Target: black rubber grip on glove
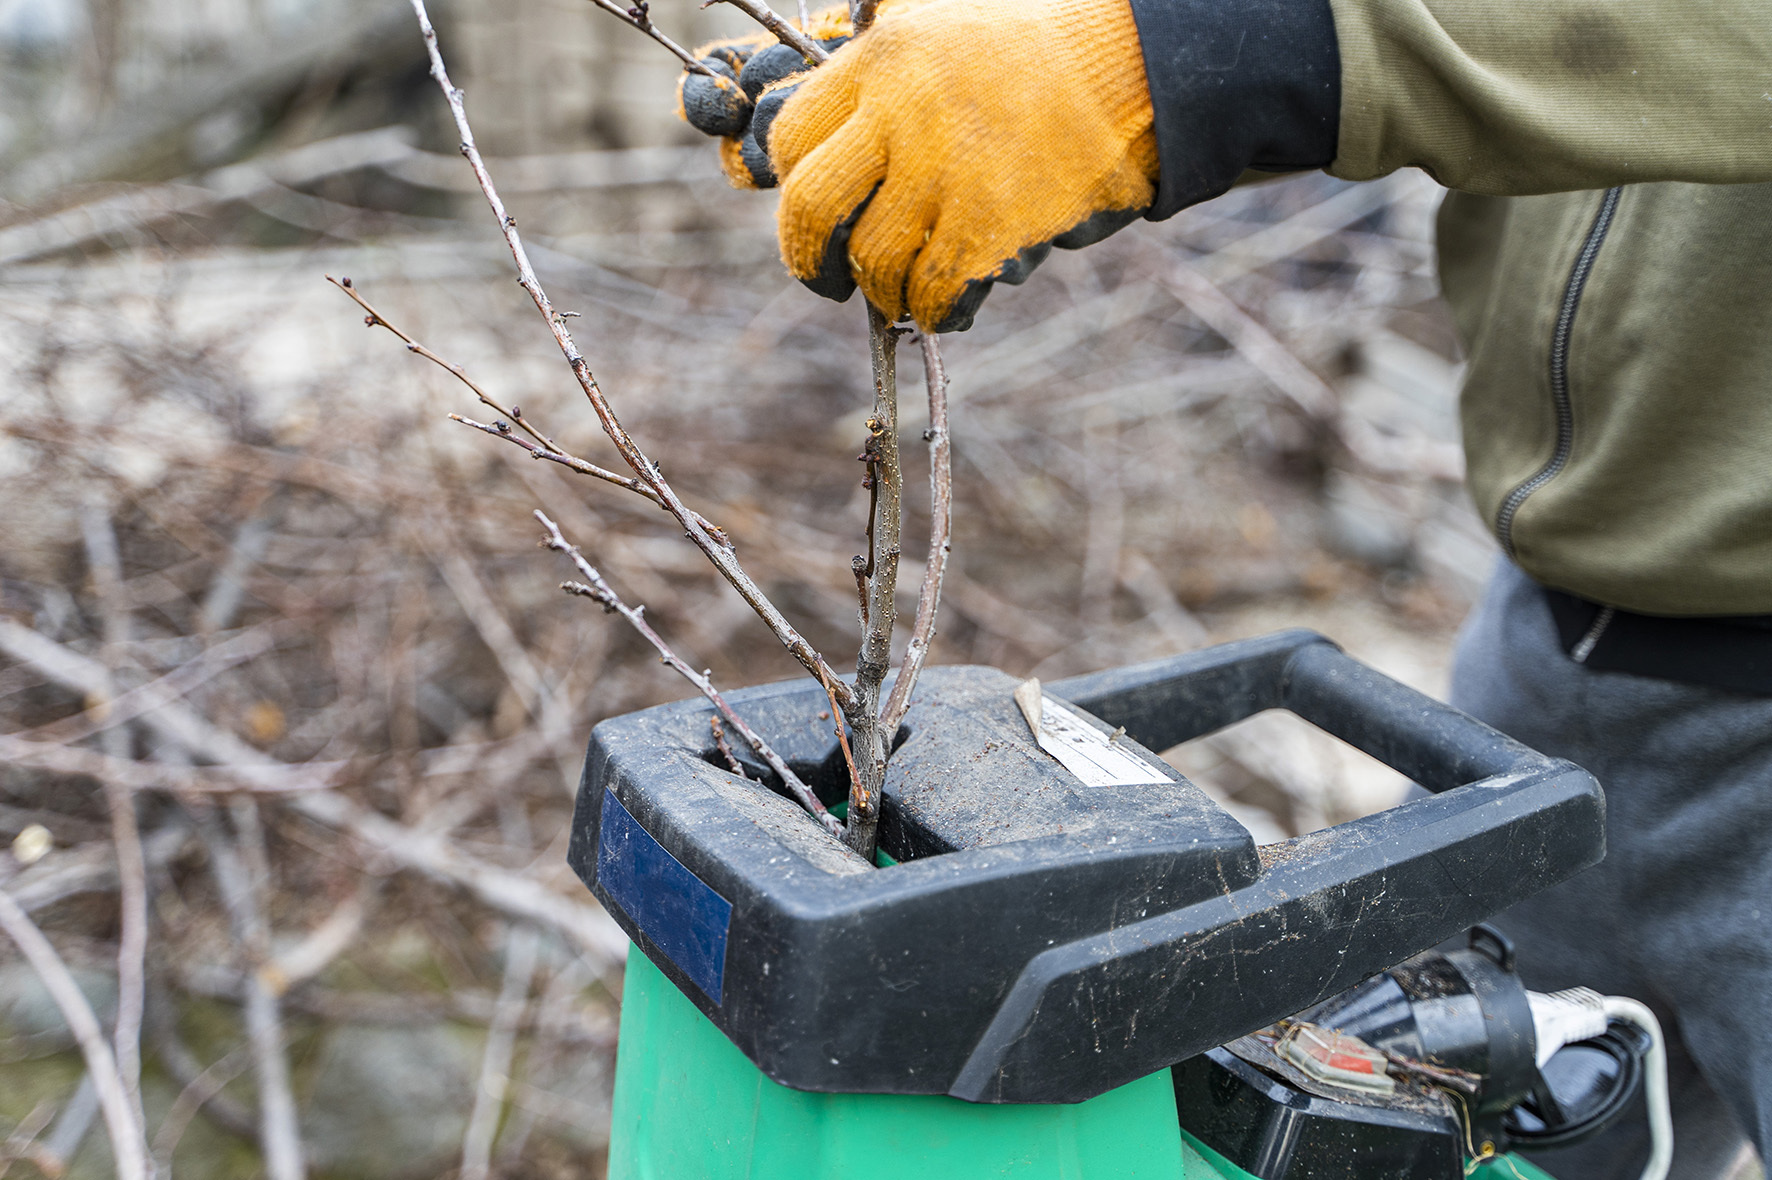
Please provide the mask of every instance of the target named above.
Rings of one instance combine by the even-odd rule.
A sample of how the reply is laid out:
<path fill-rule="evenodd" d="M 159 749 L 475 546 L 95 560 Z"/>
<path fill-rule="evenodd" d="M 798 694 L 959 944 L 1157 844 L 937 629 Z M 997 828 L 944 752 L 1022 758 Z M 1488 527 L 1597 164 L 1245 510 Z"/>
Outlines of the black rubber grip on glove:
<path fill-rule="evenodd" d="M 739 75 L 740 82 L 748 96 L 755 101 L 769 85 L 812 68 L 799 52 L 786 44 L 779 43 L 763 48 L 752 55 Z M 817 42 L 829 53 L 848 42 L 847 36 Z"/>
<path fill-rule="evenodd" d="M 751 98 L 744 91 L 732 66 L 720 56 L 711 55 L 700 60 L 720 77 L 716 78 L 696 73 L 687 73 L 683 80 L 681 95 L 686 119 L 697 130 L 711 136 L 732 137 L 744 134 L 752 117 L 753 105 Z"/>
<path fill-rule="evenodd" d="M 1321 168 L 1335 160 L 1342 88 L 1339 49 L 1329 0 L 1131 0 L 1152 99 L 1159 160 L 1158 196 L 1147 216 L 1156 221 L 1228 190 L 1245 170 L 1284 172 Z"/>
<path fill-rule="evenodd" d="M 1047 242 L 1024 248 L 1013 258 L 1004 261 L 990 277 L 968 282 L 943 319 L 934 326 L 937 333 L 947 333 L 969 329 L 985 299 L 996 284 L 1020 285 L 1048 257 L 1053 248 L 1079 249 L 1103 240 L 1145 215 L 1143 209 L 1100 210 L 1082 222 Z"/>
<path fill-rule="evenodd" d="M 799 88 L 798 82 L 780 87 L 761 96 L 755 102 L 750 125 L 750 133 L 765 152 L 768 148 L 771 129 L 776 118 L 785 104 Z"/>

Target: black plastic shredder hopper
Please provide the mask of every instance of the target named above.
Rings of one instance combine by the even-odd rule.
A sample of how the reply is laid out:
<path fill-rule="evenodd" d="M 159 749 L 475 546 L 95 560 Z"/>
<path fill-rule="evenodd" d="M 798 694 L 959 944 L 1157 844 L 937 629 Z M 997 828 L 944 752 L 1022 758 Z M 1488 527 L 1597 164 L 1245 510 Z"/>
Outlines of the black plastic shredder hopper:
<path fill-rule="evenodd" d="M 594 731 L 569 850 L 573 866 L 641 950 L 769 1077 L 802 1091 L 947 1095 L 984 1103 L 1079 1102 L 1263 1027 L 1344 989 L 1595 863 L 1603 854 L 1604 801 L 1596 781 L 1358 663 L 1321 636 L 1297 630 L 1047 685 L 1047 695 L 1069 704 L 1151 772 L 1142 786 L 1088 786 L 1039 747 L 1012 696 L 1017 680 L 989 667 L 927 669 L 889 762 L 880 839 L 894 866 L 869 868 L 768 785 L 731 774 L 713 751 L 707 703 L 689 700 L 605 722 Z M 1242 825 L 1154 754 L 1272 707 L 1288 710 L 1363 750 L 1435 793 L 1336 827 L 1259 849 Z M 846 782 L 821 689 L 807 681 L 734 692 L 730 701 L 832 803 Z M 753 779 L 769 773 L 746 756 Z"/>

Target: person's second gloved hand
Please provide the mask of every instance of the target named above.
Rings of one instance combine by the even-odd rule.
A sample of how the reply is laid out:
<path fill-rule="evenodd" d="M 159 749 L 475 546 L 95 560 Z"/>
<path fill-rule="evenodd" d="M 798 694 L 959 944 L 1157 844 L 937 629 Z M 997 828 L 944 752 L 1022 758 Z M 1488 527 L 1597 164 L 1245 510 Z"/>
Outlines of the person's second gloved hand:
<path fill-rule="evenodd" d="M 1055 245 L 1073 249 L 1097 241 L 1141 216 L 1154 200 L 1158 150 L 1139 37 L 1127 0 L 932 0 L 884 8 L 876 23 L 817 70 L 765 92 L 762 105 L 781 102 L 779 113 L 759 133 L 783 188 L 779 227 L 783 258 L 790 271 L 823 296 L 845 299 L 855 284 L 889 318 L 908 312 L 920 326 L 941 332 L 966 329 L 994 282 L 1020 283 Z"/>
<path fill-rule="evenodd" d="M 721 164 L 731 182 L 739 188 L 770 188 L 777 182 L 767 157 L 757 142 L 752 125 L 758 102 L 767 87 L 813 68 L 801 55 L 764 31 L 750 36 L 714 42 L 696 49 L 695 56 L 717 76 L 685 72 L 679 83 L 680 115 L 703 133 L 721 138 Z M 827 8 L 813 17 L 806 31 L 828 51 L 834 51 L 849 40 L 851 28 L 847 4 Z M 777 100 L 765 106 L 765 121 L 780 106 Z"/>

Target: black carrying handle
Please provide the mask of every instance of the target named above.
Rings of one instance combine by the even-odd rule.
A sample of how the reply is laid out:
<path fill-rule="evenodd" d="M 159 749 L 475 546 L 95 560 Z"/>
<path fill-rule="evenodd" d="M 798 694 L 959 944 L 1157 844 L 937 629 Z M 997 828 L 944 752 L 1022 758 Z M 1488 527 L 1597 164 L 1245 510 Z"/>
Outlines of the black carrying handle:
<path fill-rule="evenodd" d="M 1572 764 L 1545 757 L 1475 720 L 1356 662 L 1319 634 L 1293 631 L 1054 683 L 1049 689 L 1154 750 L 1163 750 L 1270 708 L 1288 709 L 1437 792 L 1291 841 L 1292 853 L 1266 860 L 1256 880 L 1201 901 L 1048 947 L 1029 960 L 948 1092 L 971 1102 L 1069 1102 L 1093 1096 L 1295 1013 L 1469 927 L 1598 861 L 1604 852 L 1604 799 L 1594 778 Z"/>
<path fill-rule="evenodd" d="M 1312 631 L 1294 630 L 1198 652 L 1054 682 L 1047 691 L 1118 727 L 1151 751 L 1165 750 L 1271 708 L 1284 708 L 1365 752 L 1435 793 L 1490 778 L 1544 769 L 1551 760 L 1470 717 L 1355 661 L 1328 639 Z"/>

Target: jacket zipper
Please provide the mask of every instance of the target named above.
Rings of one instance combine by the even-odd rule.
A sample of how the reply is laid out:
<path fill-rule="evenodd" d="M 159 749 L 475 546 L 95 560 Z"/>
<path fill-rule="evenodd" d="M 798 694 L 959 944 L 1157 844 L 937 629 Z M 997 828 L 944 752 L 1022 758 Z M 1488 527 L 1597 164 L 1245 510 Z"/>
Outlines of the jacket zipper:
<path fill-rule="evenodd" d="M 1603 606 L 1588 630 L 1570 651 L 1570 655 L 1573 661 L 1579 664 L 1585 664 L 1608 627 L 1616 615 L 1616 608 L 1609 606 Z"/>
<path fill-rule="evenodd" d="M 1551 459 L 1535 474 L 1512 490 L 1498 512 L 1496 524 L 1497 537 L 1509 558 L 1516 556 L 1512 528 L 1517 511 L 1530 495 L 1561 472 L 1569 460 L 1573 439 L 1573 416 L 1568 377 L 1568 356 L 1575 317 L 1596 257 L 1609 229 L 1622 193 L 1622 187 L 1607 189 L 1570 274 L 1555 326 L 1549 368 L 1549 373 L 1557 430 L 1555 447 Z"/>

